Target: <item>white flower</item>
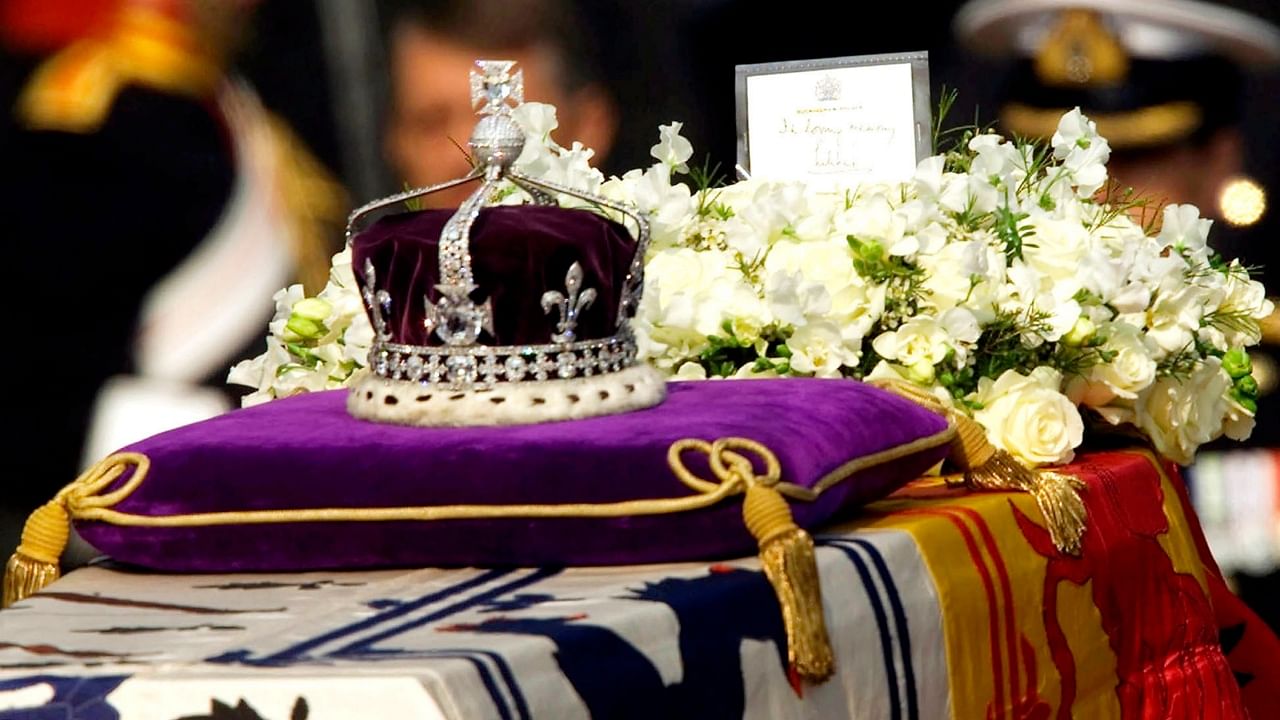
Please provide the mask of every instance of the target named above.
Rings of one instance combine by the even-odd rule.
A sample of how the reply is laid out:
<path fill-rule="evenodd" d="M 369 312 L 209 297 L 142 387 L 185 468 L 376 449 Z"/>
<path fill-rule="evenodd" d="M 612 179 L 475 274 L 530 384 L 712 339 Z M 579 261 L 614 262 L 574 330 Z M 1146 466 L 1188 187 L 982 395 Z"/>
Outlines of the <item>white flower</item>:
<path fill-rule="evenodd" d="M 1170 204 L 1163 209 L 1161 230 L 1158 239 L 1163 247 L 1172 247 L 1177 250 L 1185 250 L 1194 257 L 1203 258 L 1207 252 L 1207 238 L 1213 221 L 1201 218 L 1199 209 L 1195 205 L 1187 204 Z"/>
<path fill-rule="evenodd" d="M 978 153 L 971 165 L 971 174 L 997 184 L 1001 183 L 1011 185 L 1019 183 L 1025 176 L 1023 156 L 1014 145 L 1005 142 L 1002 136 L 992 133 L 986 133 L 973 137 L 968 145 L 969 149 Z"/>
<path fill-rule="evenodd" d="M 825 316 L 831 311 L 832 303 L 830 294 L 823 285 L 808 280 L 799 272 L 778 271 L 769 275 L 766 281 L 766 297 L 772 314 L 782 322 L 795 326 L 803 326 L 809 318 L 820 318 Z"/>
<path fill-rule="evenodd" d="M 978 399 L 984 407 L 974 412 L 974 419 L 985 428 L 991 442 L 1032 467 L 1070 462 L 1083 438 L 1083 421 L 1075 405 L 1060 392 L 1061 374 L 1054 369 L 1042 365 L 1026 376 L 1009 369 L 993 382 L 984 378 L 979 384 Z"/>
<path fill-rule="evenodd" d="M 684 362 L 679 367 L 671 379 L 676 380 L 707 380 L 707 375 L 706 369 L 698 363 L 694 362 Z"/>
<path fill-rule="evenodd" d="M 1153 357 L 1152 343 L 1138 328 L 1123 322 L 1110 325 L 1107 330 L 1107 340 L 1101 349 L 1115 354 L 1110 361 L 1097 364 L 1090 369 L 1089 380 L 1097 386 L 1089 396 L 1083 400 L 1084 404 L 1096 407 L 1108 404 L 1116 397 L 1132 400 L 1156 380 L 1157 364 Z"/>
<path fill-rule="evenodd" d="M 948 342 L 949 336 L 942 324 L 935 318 L 927 316 L 918 316 L 905 322 L 896 330 L 882 333 L 872 341 L 872 346 L 876 353 L 887 360 L 894 361 L 909 368 L 933 367 L 942 361 L 951 347 Z"/>
<path fill-rule="evenodd" d="M 831 322 L 816 322 L 803 325 L 785 342 L 791 353 L 791 368 L 797 372 L 822 377 L 838 377 L 842 366 L 855 366 L 860 358 L 858 351 L 850 349 L 844 345 L 839 329 Z"/>
<path fill-rule="evenodd" d="M 540 174 L 546 170 L 545 162 L 550 159 L 552 148 L 559 148 L 549 136 L 558 126 L 555 106 L 537 102 L 525 102 L 512 110 L 512 117 L 526 135 L 524 146 L 516 162 L 525 172 Z"/>
<path fill-rule="evenodd" d="M 659 125 L 660 141 L 651 148 L 650 152 L 653 157 L 671 169 L 684 173 L 689 171 L 687 161 L 692 157 L 693 149 L 691 142 L 679 134 L 683 124 L 679 122 L 674 122 L 668 125 Z"/>
<path fill-rule="evenodd" d="M 1033 233 L 1024 241 L 1023 256 L 1026 263 L 1040 273 L 1044 280 L 1056 286 L 1066 283 L 1071 285 L 1070 289 L 1064 288 L 1059 291 L 1072 296 L 1081 286 L 1079 275 L 1081 262 L 1089 248 L 1089 236 L 1084 226 L 1077 220 L 1054 218 L 1042 213 L 1035 213 L 1025 221 Z"/>
<path fill-rule="evenodd" d="M 1172 377 L 1161 378 L 1141 394 L 1136 404 L 1136 422 L 1138 427 L 1151 438 L 1157 450 L 1164 456 L 1183 465 L 1192 463 L 1198 446 L 1215 438 L 1221 433 L 1227 409 L 1226 393 L 1231 388 L 1231 378 L 1221 369 L 1221 361 L 1215 357 L 1207 357 L 1185 381 Z"/>
<path fill-rule="evenodd" d="M 293 305 L 305 297 L 305 293 L 302 284 L 293 284 L 275 293 L 272 298 L 276 307 L 274 315 L 268 326 L 271 336 L 282 337 L 285 332 L 285 327 L 292 312 Z"/>
<path fill-rule="evenodd" d="M 1091 197 L 1105 183 L 1107 176 L 1105 165 L 1109 158 L 1110 148 L 1106 140 L 1097 134 L 1096 124 L 1081 113 L 1077 106 L 1063 116 L 1051 141 L 1056 159 L 1063 161 L 1063 166 L 1070 172 L 1080 198 Z"/>
<path fill-rule="evenodd" d="M 1157 297 L 1147 314 L 1148 335 L 1162 352 L 1158 353 L 1158 360 L 1168 354 L 1176 353 L 1188 347 L 1193 341 L 1200 326 L 1204 310 L 1204 304 L 1209 294 L 1206 289 L 1195 286 L 1184 286 L 1171 293 L 1163 293 Z"/>

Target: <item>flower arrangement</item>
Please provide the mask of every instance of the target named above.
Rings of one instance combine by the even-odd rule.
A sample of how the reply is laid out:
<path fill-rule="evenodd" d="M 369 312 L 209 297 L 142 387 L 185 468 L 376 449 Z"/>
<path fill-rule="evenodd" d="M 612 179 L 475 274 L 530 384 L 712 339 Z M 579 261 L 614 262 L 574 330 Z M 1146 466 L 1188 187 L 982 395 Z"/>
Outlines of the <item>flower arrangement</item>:
<path fill-rule="evenodd" d="M 978 421 L 993 443 L 1032 467 L 1070 461 L 1088 423 L 1131 427 L 1148 437 L 1161 454 L 1179 463 L 1191 463 L 1198 446 L 1221 435 L 1244 440 L 1252 430 L 1257 391 L 1245 349 L 1260 339 L 1259 321 L 1273 311 L 1261 285 L 1239 263 L 1222 260 L 1206 243 L 1210 225 L 1192 205 L 1168 205 L 1145 226 L 1132 217 L 1142 202 L 1107 181 L 1108 144 L 1077 108 L 1063 116 L 1049 146 L 1011 141 L 989 132 L 965 130 L 952 149 L 921 161 L 911 180 L 819 194 L 801 184 L 752 180 L 716 188 L 705 170 L 688 166 L 693 150 L 676 123 L 661 127 L 652 167 L 607 179 L 589 164 L 593 152 L 577 143 L 566 149 L 550 139 L 556 124 L 554 107 L 528 102 L 514 112 L 529 137 L 517 165 L 523 172 L 632 203 L 650 218 L 653 240 L 646 262 L 645 294 L 634 325 L 642 357 L 675 378 L 803 376 L 908 380 Z M 365 363 L 372 332 L 359 300 L 348 250 L 335 256 L 329 284 L 317 297 L 306 298 L 298 285 L 279 291 L 265 354 L 233 367 L 228 381 L 256 388 L 244 404 L 345 385 Z M 526 202 L 523 191 L 510 187 L 503 202 Z"/>

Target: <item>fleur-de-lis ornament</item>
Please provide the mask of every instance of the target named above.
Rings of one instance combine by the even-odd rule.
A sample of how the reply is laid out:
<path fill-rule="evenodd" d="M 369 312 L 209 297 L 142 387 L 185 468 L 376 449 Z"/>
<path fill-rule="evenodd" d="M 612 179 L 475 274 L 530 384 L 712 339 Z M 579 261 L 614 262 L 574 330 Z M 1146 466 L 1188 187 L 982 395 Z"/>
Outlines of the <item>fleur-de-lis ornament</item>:
<path fill-rule="evenodd" d="M 592 288 L 582 289 L 583 272 L 579 263 L 575 262 L 569 267 L 565 280 L 566 294 L 555 290 L 546 291 L 541 297 L 541 305 L 545 313 L 550 313 L 555 309 L 559 308 L 560 318 L 556 325 L 557 332 L 550 335 L 554 343 L 573 342 L 576 337 L 576 327 L 579 314 L 590 306 L 596 298 L 596 290 Z"/>

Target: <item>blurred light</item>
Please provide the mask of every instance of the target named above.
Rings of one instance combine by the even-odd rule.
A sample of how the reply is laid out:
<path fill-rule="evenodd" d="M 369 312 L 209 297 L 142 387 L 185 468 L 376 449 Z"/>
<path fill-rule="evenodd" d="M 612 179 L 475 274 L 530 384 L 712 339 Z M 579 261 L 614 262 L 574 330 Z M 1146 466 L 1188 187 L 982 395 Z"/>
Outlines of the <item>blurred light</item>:
<path fill-rule="evenodd" d="M 1262 217 L 1266 210 L 1266 193 L 1260 185 L 1250 178 L 1238 177 L 1225 184 L 1219 196 L 1219 205 L 1224 219 L 1231 225 L 1242 227 L 1253 225 Z"/>
<path fill-rule="evenodd" d="M 1252 374 L 1259 387 L 1259 395 L 1267 395 L 1276 389 L 1277 383 L 1280 378 L 1280 371 L 1275 360 L 1270 356 L 1262 352 L 1249 352 L 1252 368 Z"/>

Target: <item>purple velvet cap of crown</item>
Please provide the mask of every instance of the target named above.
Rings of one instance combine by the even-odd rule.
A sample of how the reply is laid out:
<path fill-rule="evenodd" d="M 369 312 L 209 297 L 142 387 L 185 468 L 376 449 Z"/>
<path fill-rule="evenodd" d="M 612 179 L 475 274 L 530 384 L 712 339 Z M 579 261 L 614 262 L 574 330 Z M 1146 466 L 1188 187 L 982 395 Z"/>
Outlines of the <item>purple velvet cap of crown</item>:
<path fill-rule="evenodd" d="M 582 340 L 614 336 L 623 282 L 635 254 L 636 244 L 627 229 L 593 212 L 545 206 L 496 206 L 481 210 L 470 231 L 470 249 L 477 299 L 492 298 L 495 336 L 484 344 L 496 345 L 549 344 L 556 318 L 544 312 L 539 300 L 547 290 L 565 291 L 565 277 L 571 264 L 578 261 L 584 273 L 583 288 L 595 288 L 598 297 L 578 318 L 577 337 Z M 383 217 L 353 239 L 353 266 L 362 289 L 365 282 L 362 271 L 366 259 L 373 261 L 379 290 L 386 290 L 392 297 L 391 315 L 387 318 L 393 342 L 415 345 L 440 345 L 440 340 L 424 331 L 424 295 L 434 302 L 441 296 L 434 286 L 440 282 L 438 252 L 440 233 L 454 210 L 430 210 Z"/>
<path fill-rule="evenodd" d="M 779 457 L 784 480 L 809 487 L 848 461 L 945 431 L 946 420 L 912 403 L 875 388 L 848 380 L 781 379 L 674 383 L 664 404 L 635 412 L 574 421 L 506 427 L 426 428 L 391 426 L 353 419 L 344 409 L 346 391 L 321 392 L 274 401 L 158 435 L 124 449 L 145 454 L 152 464 L 144 483 L 115 510 L 146 515 L 270 509 L 490 504 L 608 503 L 641 498 L 675 498 L 694 494 L 674 477 L 666 462 L 669 445 L 681 438 L 747 437 L 763 443 Z M 672 514 L 610 518 L 440 520 L 417 522 L 340 522 L 170 528 L 128 527 L 80 521 L 76 527 L 91 544 L 118 560 L 170 571 L 294 570 L 394 566 L 617 564 L 704 559 L 752 554 L 757 546 L 743 525 L 741 495 L 702 509 Z M 808 528 L 858 505 L 880 498 L 943 459 L 945 443 L 865 470 L 825 491 L 815 502 L 790 502 L 797 523 Z M 691 452 L 685 462 L 702 477 L 712 477 Z"/>

